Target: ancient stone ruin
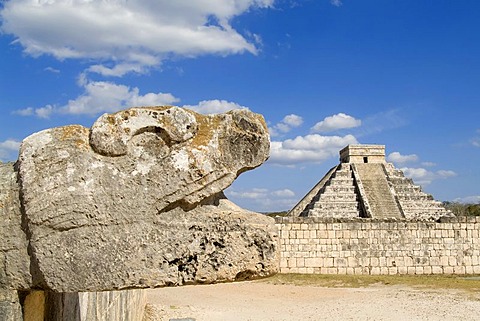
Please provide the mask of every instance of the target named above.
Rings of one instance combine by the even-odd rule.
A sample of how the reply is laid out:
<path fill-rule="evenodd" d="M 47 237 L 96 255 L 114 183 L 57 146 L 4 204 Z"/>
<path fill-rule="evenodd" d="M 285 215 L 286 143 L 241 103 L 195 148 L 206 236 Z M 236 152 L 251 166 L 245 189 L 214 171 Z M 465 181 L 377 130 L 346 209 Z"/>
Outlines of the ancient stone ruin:
<path fill-rule="evenodd" d="M 414 185 L 412 180 L 404 176 L 403 172 L 385 161 L 385 145 L 348 145 L 340 151 L 340 164 L 332 168 L 306 196 L 289 212 L 289 216 L 311 217 L 350 218 L 362 217 L 366 218 L 435 219 L 453 215 L 445 209 L 439 201 L 435 201 L 432 196 L 423 192 L 419 186 Z"/>
<path fill-rule="evenodd" d="M 45 130 L 28 137 L 22 142 L 18 162 L 0 165 L 0 320 L 16 321 L 23 320 L 104 320 L 141 321 L 146 303 L 143 288 L 235 281 L 267 276 L 276 273 L 371 274 L 480 274 L 480 218 L 455 217 L 385 160 L 385 147 L 381 145 L 349 145 L 340 151 L 340 164 L 332 168 L 308 194 L 284 217 L 271 218 L 244 210 L 227 200 L 222 192 L 242 173 L 261 165 L 269 156 L 269 135 L 263 117 L 246 110 L 237 110 L 219 115 L 204 116 L 179 107 L 141 107 L 101 116 L 90 129 L 75 125 Z"/>
<path fill-rule="evenodd" d="M 455 217 L 430 195 L 426 194 L 400 171 L 385 161 L 385 147 L 381 145 L 349 145 L 340 151 L 340 164 L 332 168 L 316 186 L 289 212 L 287 217 L 277 217 L 276 221 L 280 237 L 280 273 L 342 274 L 359 275 L 395 275 L 456 274 L 460 275 L 480 273 L 480 217 Z"/>
<path fill-rule="evenodd" d="M 23 315 L 43 313 L 48 320 L 94 320 L 93 313 L 111 305 L 116 292 L 97 292 L 127 289 L 231 281 L 267 276 L 278 271 L 277 236 L 274 220 L 262 215 L 245 211 L 227 200 L 222 192 L 242 173 L 261 165 L 269 156 L 269 135 L 263 117 L 246 110 L 235 110 L 225 114 L 205 116 L 177 107 L 141 107 L 101 116 L 90 129 L 75 125 L 45 130 L 27 137 L 22 143 L 17 163 L 0 164 L 0 320 L 21 320 Z M 139 298 L 128 299 L 131 292 L 126 291 L 121 310 Z M 124 317 L 118 318 L 112 313 L 111 320 L 134 320 Z"/>

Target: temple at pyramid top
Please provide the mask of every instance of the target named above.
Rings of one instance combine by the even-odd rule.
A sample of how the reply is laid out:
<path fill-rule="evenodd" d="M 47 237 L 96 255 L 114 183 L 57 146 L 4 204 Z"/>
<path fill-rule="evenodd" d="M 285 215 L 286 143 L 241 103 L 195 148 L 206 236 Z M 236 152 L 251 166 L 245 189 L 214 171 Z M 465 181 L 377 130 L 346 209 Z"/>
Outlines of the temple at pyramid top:
<path fill-rule="evenodd" d="M 363 145 L 357 144 L 355 145 L 349 145 L 344 148 L 340 151 L 340 163 L 385 163 L 385 145 Z"/>
<path fill-rule="evenodd" d="M 453 214 L 445 209 L 440 202 L 434 200 L 432 196 L 423 192 L 420 187 L 415 185 L 411 179 L 405 177 L 402 171 L 395 168 L 393 164 L 385 162 L 385 145 L 363 145 L 357 144 L 347 146 L 340 151 L 340 164 L 332 168 L 288 214 L 290 216 L 346 218 L 360 217 L 371 218 L 424 219 L 437 219 L 443 216 L 453 216 Z"/>

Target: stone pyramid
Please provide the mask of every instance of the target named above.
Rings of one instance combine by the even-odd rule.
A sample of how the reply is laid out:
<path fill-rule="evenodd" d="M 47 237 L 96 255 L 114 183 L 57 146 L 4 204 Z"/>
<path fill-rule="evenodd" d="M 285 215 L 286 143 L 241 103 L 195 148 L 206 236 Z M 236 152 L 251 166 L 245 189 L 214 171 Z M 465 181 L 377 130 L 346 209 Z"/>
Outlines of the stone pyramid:
<path fill-rule="evenodd" d="M 292 216 L 315 217 L 350 218 L 358 217 L 373 218 L 422 219 L 437 219 L 444 216 L 454 216 L 451 212 L 446 210 L 439 201 L 435 201 L 432 196 L 423 192 L 420 187 L 415 185 L 411 179 L 405 177 L 402 171 L 395 168 L 394 165 L 385 161 L 385 145 L 348 145 L 340 151 L 340 164 L 332 168 L 320 181 L 287 215 Z"/>

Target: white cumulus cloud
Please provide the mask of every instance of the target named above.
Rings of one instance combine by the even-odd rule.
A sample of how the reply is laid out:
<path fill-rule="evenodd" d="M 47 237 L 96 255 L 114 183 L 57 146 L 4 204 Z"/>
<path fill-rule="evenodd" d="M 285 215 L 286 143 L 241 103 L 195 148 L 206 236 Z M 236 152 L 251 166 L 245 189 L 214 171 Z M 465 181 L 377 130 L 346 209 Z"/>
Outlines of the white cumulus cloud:
<path fill-rule="evenodd" d="M 303 123 L 303 119 L 301 116 L 294 114 L 289 114 L 282 119 L 282 121 L 269 128 L 270 135 L 274 137 L 288 132 L 293 128 L 300 127 Z"/>
<path fill-rule="evenodd" d="M 272 195 L 275 196 L 284 198 L 287 197 L 294 197 L 295 195 L 295 193 L 289 189 L 283 189 L 281 190 L 276 190 L 271 192 Z"/>
<path fill-rule="evenodd" d="M 131 107 L 138 106 L 146 106 L 169 105 L 180 100 L 169 93 L 149 93 L 141 95 L 138 88 L 126 86 L 104 81 L 85 81 L 81 84 L 84 88 L 84 93 L 74 99 L 68 101 L 68 103 L 62 106 L 56 106 L 48 105 L 38 108 L 31 107 L 16 111 L 17 114 L 24 116 L 34 115 L 41 118 L 48 118 L 52 113 L 63 114 L 86 115 L 93 116 L 105 112 L 114 112 Z"/>
<path fill-rule="evenodd" d="M 20 146 L 21 142 L 17 141 L 13 139 L 8 139 L 0 143 L 0 148 L 6 150 L 18 150 Z"/>
<path fill-rule="evenodd" d="M 418 161 L 418 156 L 414 154 L 407 155 L 403 155 L 398 152 L 392 152 L 387 156 L 387 160 L 396 164 L 401 164 Z"/>
<path fill-rule="evenodd" d="M 35 116 L 41 118 L 48 118 L 53 114 L 61 114 L 84 115 L 94 116 L 105 112 L 109 113 L 132 107 L 151 106 L 171 105 L 181 100 L 169 93 L 147 93 L 142 95 L 137 87 L 132 87 L 105 81 L 89 81 L 84 74 L 80 78 L 78 84 L 83 87 L 84 91 L 81 95 L 74 99 L 69 100 L 66 104 L 61 106 L 47 105 L 36 108 L 30 107 L 15 111 L 14 113 L 23 116 Z M 181 107 L 190 109 L 203 114 L 210 114 L 223 113 L 235 109 L 249 109 L 237 103 L 224 100 L 204 100 L 195 105 L 185 105 Z"/>
<path fill-rule="evenodd" d="M 255 199 L 266 198 L 268 195 L 268 189 L 260 188 L 253 188 L 249 190 L 239 191 L 238 191 L 231 189 L 228 190 L 227 195 L 230 197 L 242 199 Z"/>
<path fill-rule="evenodd" d="M 401 169 L 405 176 L 411 178 L 417 184 L 425 186 L 430 184 L 433 180 L 442 179 L 446 179 L 458 175 L 454 171 L 446 170 L 430 171 L 424 168 L 411 168 L 405 167 Z"/>
<path fill-rule="evenodd" d="M 233 187 L 229 187 L 225 192 L 228 198 L 235 203 L 245 208 L 254 208 L 258 211 L 268 212 L 290 210 L 296 203 L 298 201 L 295 197 L 295 193 L 289 189 L 270 190 L 266 188 L 237 189 Z"/>
<path fill-rule="evenodd" d="M 246 107 L 240 105 L 236 103 L 223 100 L 205 100 L 200 102 L 196 105 L 185 105 L 181 107 L 193 110 L 199 113 L 206 114 L 214 114 L 223 113 L 235 109 L 249 109 Z"/>
<path fill-rule="evenodd" d="M 298 127 L 298 126 L 302 125 L 303 121 L 302 117 L 294 114 L 291 114 L 284 117 L 283 122 L 284 123 L 292 127 Z"/>
<path fill-rule="evenodd" d="M 329 132 L 337 130 L 357 127 L 361 125 L 361 120 L 356 119 L 348 114 L 340 113 L 335 115 L 326 117 L 325 119 L 315 124 L 311 129 L 312 132 L 317 133 L 322 133 Z"/>
<path fill-rule="evenodd" d="M 304 136 L 298 136 L 293 139 L 289 139 L 282 141 L 271 141 L 271 147 L 270 158 L 268 162 L 277 164 L 288 165 L 292 165 L 304 162 L 321 162 L 329 158 L 337 156 L 339 151 L 344 147 L 350 144 L 358 144 L 358 142 L 353 135 L 339 136 L 322 136 L 318 134 L 311 134 Z"/>
<path fill-rule="evenodd" d="M 0 161 L 4 161 L 13 160 L 17 157 L 19 148 L 21 143 L 22 142 L 12 139 L 8 139 L 0 143 Z"/>
<path fill-rule="evenodd" d="M 23 46 L 25 53 L 34 56 L 46 54 L 61 59 L 86 59 L 100 63 L 90 67 L 89 71 L 111 76 L 121 76 L 130 71 L 141 72 L 150 67 L 159 65 L 163 59 L 173 55 L 192 57 L 205 54 L 227 55 L 248 52 L 256 54 L 258 50 L 255 44 L 260 36 L 245 31 L 246 36 L 241 35 L 230 23 L 233 18 L 253 9 L 272 7 L 274 0 L 131 0 L 10 0 L 3 2 L 0 12 L 1 32 L 14 35 L 15 41 Z"/>

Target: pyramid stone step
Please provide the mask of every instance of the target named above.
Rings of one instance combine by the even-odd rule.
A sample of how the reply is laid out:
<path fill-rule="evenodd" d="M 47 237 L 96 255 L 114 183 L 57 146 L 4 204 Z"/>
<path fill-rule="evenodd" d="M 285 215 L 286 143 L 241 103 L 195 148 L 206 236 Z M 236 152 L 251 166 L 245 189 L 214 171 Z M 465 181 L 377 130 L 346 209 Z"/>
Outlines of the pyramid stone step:
<path fill-rule="evenodd" d="M 438 207 L 443 208 L 443 206 L 441 202 L 433 200 L 426 201 L 424 200 L 419 200 L 413 201 L 415 200 L 411 200 L 409 201 L 405 201 L 401 202 L 404 208 L 424 207 L 429 208 L 434 207 Z"/>
<path fill-rule="evenodd" d="M 445 210 L 431 211 L 425 211 L 419 210 L 414 212 L 406 211 L 404 212 L 407 219 L 427 219 L 440 217 L 445 216 L 451 216 L 451 213 Z"/>
<path fill-rule="evenodd" d="M 338 210 L 349 209 L 356 209 L 357 207 L 357 202 L 355 201 L 339 201 L 335 202 L 316 202 L 313 208 L 318 209 Z"/>
<path fill-rule="evenodd" d="M 397 195 L 403 194 L 416 193 L 423 193 L 420 187 L 415 185 L 396 185 L 398 186 L 394 186 L 395 192 L 396 190 Z"/>
<path fill-rule="evenodd" d="M 389 181 L 395 185 L 414 185 L 412 179 L 405 177 L 391 177 L 390 176 Z"/>
<path fill-rule="evenodd" d="M 334 173 L 334 178 L 352 178 L 352 174 L 350 170 L 339 170 Z"/>
<path fill-rule="evenodd" d="M 331 186 L 354 186 L 354 182 L 353 179 L 349 178 L 344 178 L 346 179 L 333 179 L 329 181 L 328 185 Z"/>
<path fill-rule="evenodd" d="M 397 196 L 400 202 L 401 201 L 415 201 L 419 202 L 424 201 L 433 201 L 433 197 L 431 195 L 425 194 L 415 194 L 411 193 L 413 194 L 398 194 Z"/>
<path fill-rule="evenodd" d="M 328 210 L 312 209 L 311 211 L 310 209 L 308 216 L 318 217 L 322 217 L 347 218 L 352 218 L 359 217 L 359 213 L 358 210 Z"/>
<path fill-rule="evenodd" d="M 330 185 L 325 188 L 325 193 L 329 192 L 330 193 L 355 193 L 355 187 L 352 183 L 351 187 L 350 185 L 345 186 L 339 185 Z"/>
<path fill-rule="evenodd" d="M 351 193 L 353 194 L 328 193 L 329 194 L 325 193 L 320 196 L 319 201 L 322 202 L 326 202 L 345 201 L 352 201 L 356 202 L 357 198 L 356 194 Z"/>
<path fill-rule="evenodd" d="M 440 205 L 434 204 L 422 204 L 418 203 L 420 204 L 416 204 L 416 206 L 409 206 L 405 207 L 405 210 L 410 210 L 408 211 L 417 210 L 442 210 L 447 211 L 445 208 Z"/>
<path fill-rule="evenodd" d="M 408 213 L 412 213 L 417 212 L 417 213 L 424 212 L 443 212 L 441 211 L 445 212 L 447 211 L 443 208 L 429 208 L 421 207 L 418 207 L 414 208 L 409 208 L 405 210 L 405 213 L 410 212 Z"/>
<path fill-rule="evenodd" d="M 405 177 L 403 172 L 400 170 L 395 169 L 395 170 L 388 171 L 389 175 L 389 176 L 398 178 L 402 178 Z"/>
<path fill-rule="evenodd" d="M 391 217 L 400 218 L 402 217 L 400 210 L 388 183 L 384 169 L 383 164 L 366 163 L 366 164 L 358 163 L 360 164 L 355 164 L 356 171 L 358 176 L 359 183 L 363 186 L 364 193 L 363 197 L 365 197 L 370 207 L 370 215 L 375 218 Z"/>
<path fill-rule="evenodd" d="M 412 206 L 408 207 L 403 207 L 404 212 L 411 212 L 428 211 L 437 211 L 442 210 L 446 211 L 444 208 L 436 206 Z"/>

